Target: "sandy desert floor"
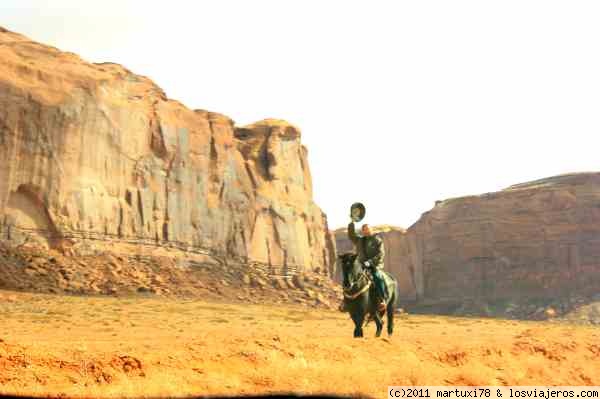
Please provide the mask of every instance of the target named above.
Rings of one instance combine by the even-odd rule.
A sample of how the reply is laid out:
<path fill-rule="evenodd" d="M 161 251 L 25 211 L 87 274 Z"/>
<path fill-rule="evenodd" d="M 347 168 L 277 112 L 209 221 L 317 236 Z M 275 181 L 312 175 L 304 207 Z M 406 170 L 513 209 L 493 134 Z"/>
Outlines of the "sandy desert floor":
<path fill-rule="evenodd" d="M 261 306 L 146 297 L 127 298 L 66 296 L 0 291 L 0 393 L 78 397 L 139 397 L 264 394 L 268 393 L 331 394 L 384 397 L 387 385 L 600 385 L 600 329 L 552 322 L 532 322 L 436 316 L 398 315 L 394 337 L 374 339 L 374 324 L 367 326 L 365 339 L 352 339 L 352 325 L 347 315 L 338 312 L 288 305 Z"/>

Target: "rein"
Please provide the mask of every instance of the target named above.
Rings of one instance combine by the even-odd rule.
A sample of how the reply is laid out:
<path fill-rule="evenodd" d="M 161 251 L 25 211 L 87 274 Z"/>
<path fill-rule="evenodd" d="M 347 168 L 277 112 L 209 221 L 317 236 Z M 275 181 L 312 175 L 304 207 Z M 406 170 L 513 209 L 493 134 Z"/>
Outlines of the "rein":
<path fill-rule="evenodd" d="M 353 294 L 348 294 L 345 289 L 343 292 L 343 294 L 346 299 L 354 299 L 356 298 L 370 289 L 371 284 L 370 280 L 362 289 L 357 292 Z"/>
<path fill-rule="evenodd" d="M 364 272 L 360 274 L 358 279 L 351 284 L 349 288 L 344 288 L 343 294 L 346 299 L 352 300 L 363 294 L 368 291 L 371 285 L 371 281 Z M 365 279 L 367 280 L 366 284 L 360 289 L 356 293 L 351 293 L 351 289 L 358 283 Z"/>

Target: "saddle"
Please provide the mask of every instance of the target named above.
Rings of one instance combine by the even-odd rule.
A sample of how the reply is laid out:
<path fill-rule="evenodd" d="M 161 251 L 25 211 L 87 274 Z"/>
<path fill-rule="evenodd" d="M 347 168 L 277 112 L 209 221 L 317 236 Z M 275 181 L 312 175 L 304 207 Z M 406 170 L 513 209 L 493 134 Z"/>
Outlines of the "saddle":
<path fill-rule="evenodd" d="M 374 282 L 373 277 L 370 271 L 364 270 L 355 284 L 354 284 L 348 289 L 344 288 L 343 292 L 344 298 L 350 300 L 354 299 L 360 295 L 367 291 L 372 291 L 376 289 Z M 387 274 L 384 274 L 385 278 L 384 280 L 387 285 Z M 360 282 L 358 285 L 357 283 Z"/>

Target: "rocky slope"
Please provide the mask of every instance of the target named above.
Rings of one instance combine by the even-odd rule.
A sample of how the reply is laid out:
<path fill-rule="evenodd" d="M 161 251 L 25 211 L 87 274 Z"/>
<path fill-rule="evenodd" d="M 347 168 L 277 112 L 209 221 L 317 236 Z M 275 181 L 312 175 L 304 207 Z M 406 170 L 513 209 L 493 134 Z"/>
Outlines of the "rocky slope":
<path fill-rule="evenodd" d="M 284 121 L 268 119 L 246 127 L 236 127 L 230 118 L 211 112 L 188 109 L 178 102 L 167 98 L 164 92 L 150 80 L 113 63 L 90 64 L 71 53 L 66 53 L 0 28 L 0 155 L 4 165 L 0 170 L 0 237 L 18 245 L 36 245 L 89 256 L 104 249 L 127 252 L 146 246 L 173 247 L 206 255 L 256 261 L 289 271 L 318 269 L 332 273 L 335 262 L 334 242 L 328 230 L 326 216 L 312 200 L 311 177 L 307 161 L 307 151 L 300 141 L 300 130 Z"/>
<path fill-rule="evenodd" d="M 148 296 L 152 297 L 200 299 L 216 302 L 235 302 L 263 304 L 292 303 L 309 307 L 332 308 L 337 306 L 341 297 L 341 288 L 325 275 L 311 271 L 307 271 L 296 274 L 291 278 L 281 275 L 274 275 L 267 269 L 256 264 L 206 262 L 204 258 L 188 253 L 183 256 L 127 254 L 114 254 L 107 252 L 91 256 L 64 255 L 57 251 L 38 248 L 14 248 L 0 242 L 0 290 L 23 291 L 42 293 L 81 295 L 104 295 L 120 297 Z"/>
<path fill-rule="evenodd" d="M 547 315 L 564 314 L 593 301 L 596 294 L 600 293 L 600 173 L 582 173 L 558 176 L 513 186 L 498 192 L 439 201 L 406 231 L 391 231 L 383 233 L 388 253 L 388 268 L 400 279 L 404 299 L 412 299 L 423 305 L 446 304 L 451 312 L 464 313 L 509 315 L 516 313 L 523 317 L 543 318 Z M 347 247 L 342 233 L 336 233 L 338 247 L 343 251 Z"/>

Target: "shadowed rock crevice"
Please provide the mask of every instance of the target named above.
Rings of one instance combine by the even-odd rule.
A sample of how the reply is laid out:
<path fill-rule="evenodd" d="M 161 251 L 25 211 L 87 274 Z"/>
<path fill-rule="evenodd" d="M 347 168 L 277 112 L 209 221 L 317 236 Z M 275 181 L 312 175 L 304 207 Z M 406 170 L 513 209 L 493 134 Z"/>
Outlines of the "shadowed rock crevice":
<path fill-rule="evenodd" d="M 142 228 L 144 227 L 145 223 L 144 211 L 143 207 L 142 194 L 140 190 L 138 188 L 137 193 L 137 207 L 138 213 L 140 217 L 140 220 Z"/>
<path fill-rule="evenodd" d="M 260 171 L 262 172 L 263 176 L 266 180 L 273 180 L 274 177 L 271 172 L 271 167 L 275 165 L 275 159 L 273 155 L 269 151 L 269 140 L 271 136 L 271 132 L 269 131 L 266 137 L 260 150 L 260 155 L 259 159 Z"/>
<path fill-rule="evenodd" d="M 156 109 L 156 102 L 154 102 L 152 106 L 152 111 L 150 116 L 150 120 L 149 129 L 151 137 L 151 148 L 156 156 L 162 159 L 166 159 L 167 155 L 167 151 L 166 146 L 164 140 L 163 133 L 159 118 Z"/>
<path fill-rule="evenodd" d="M 253 189 L 257 189 L 258 188 L 258 184 L 250 165 L 248 162 L 245 162 L 244 165 L 246 172 L 252 184 Z"/>
<path fill-rule="evenodd" d="M 41 192 L 40 188 L 29 184 L 23 184 L 18 187 L 18 189 L 10 194 L 3 218 L 3 226 L 6 236 L 2 238 L 11 240 L 20 245 L 30 242 L 49 247 L 56 247 L 60 242 L 62 237 L 53 220 L 41 196 Z"/>

